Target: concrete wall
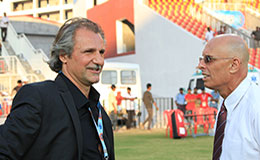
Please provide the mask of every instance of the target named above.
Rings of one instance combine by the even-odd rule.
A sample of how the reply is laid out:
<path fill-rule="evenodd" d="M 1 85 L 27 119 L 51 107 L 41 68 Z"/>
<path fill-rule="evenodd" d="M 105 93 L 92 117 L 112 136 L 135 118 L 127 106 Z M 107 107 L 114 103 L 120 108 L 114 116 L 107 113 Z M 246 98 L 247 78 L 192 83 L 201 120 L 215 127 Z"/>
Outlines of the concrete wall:
<path fill-rule="evenodd" d="M 33 22 L 19 21 L 11 21 L 11 22 L 17 33 L 17 34 L 21 34 L 24 33 L 35 49 L 42 49 L 47 56 L 49 56 L 50 52 L 50 48 L 52 43 L 54 40 L 59 28 L 55 25 L 53 25 L 42 23 Z"/>
<path fill-rule="evenodd" d="M 42 49 L 47 56 L 50 57 L 50 52 L 51 46 L 55 38 L 54 34 L 53 36 L 47 36 L 41 35 L 43 36 L 33 35 L 26 35 L 28 39 L 34 47 L 34 48 L 38 49 Z"/>
<path fill-rule="evenodd" d="M 179 87 L 187 88 L 189 79 L 195 71 L 195 69 L 198 63 L 198 59 L 204 47 L 202 41 L 177 25 L 156 13 L 156 12 L 136 0 L 135 1 L 134 14 L 136 35 L 135 33 L 136 54 L 134 55 L 123 56 L 119 57 L 105 59 L 109 61 L 131 62 L 140 64 L 142 86 L 142 90 L 146 91 L 146 83 L 149 82 L 153 84 L 152 91 L 153 95 L 157 97 L 174 97 L 178 92 Z"/>

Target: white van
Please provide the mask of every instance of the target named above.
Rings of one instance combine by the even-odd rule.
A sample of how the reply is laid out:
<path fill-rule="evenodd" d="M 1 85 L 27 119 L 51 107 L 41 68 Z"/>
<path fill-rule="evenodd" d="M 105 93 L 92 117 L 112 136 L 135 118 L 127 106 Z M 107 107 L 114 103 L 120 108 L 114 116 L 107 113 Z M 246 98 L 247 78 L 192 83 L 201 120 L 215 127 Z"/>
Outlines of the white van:
<path fill-rule="evenodd" d="M 196 87 L 199 89 L 200 89 L 204 88 L 204 83 L 202 79 L 203 77 L 201 70 L 196 70 L 196 71 L 192 76 L 189 81 L 188 89 L 189 88 L 193 89 L 192 90 Z M 258 86 L 260 83 L 260 70 L 257 68 L 249 64 L 248 67 L 248 75 L 246 76 L 250 77 L 251 81 L 257 84 Z M 211 90 L 207 88 L 204 89 L 206 89 L 206 92 L 211 93 L 212 90 Z"/>
<path fill-rule="evenodd" d="M 94 86 L 98 91 L 100 94 L 100 101 L 105 109 L 108 104 L 108 96 L 111 90 L 111 86 L 113 83 L 116 87 L 116 91 L 114 92 L 121 92 L 121 96 L 127 93 L 127 87 L 131 87 L 131 93 L 139 99 L 136 100 L 136 104 L 139 104 L 142 94 L 141 83 L 140 72 L 140 68 L 138 64 L 129 63 L 113 62 L 105 62 L 102 73 L 101 74 L 99 83 L 95 84 L 94 85 Z"/>

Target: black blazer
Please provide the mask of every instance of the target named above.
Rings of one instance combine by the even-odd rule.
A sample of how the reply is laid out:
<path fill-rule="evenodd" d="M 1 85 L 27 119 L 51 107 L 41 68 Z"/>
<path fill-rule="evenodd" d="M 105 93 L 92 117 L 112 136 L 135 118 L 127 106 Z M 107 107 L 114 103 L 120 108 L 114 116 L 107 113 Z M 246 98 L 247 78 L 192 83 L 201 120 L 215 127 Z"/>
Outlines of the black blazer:
<path fill-rule="evenodd" d="M 4 125 L 0 125 L 0 159 L 8 159 L 17 160 L 21 159 L 26 160 L 81 160 L 81 155 L 83 151 L 82 135 L 78 113 L 74 104 L 72 96 L 67 87 L 63 79 L 58 75 L 55 81 L 47 81 L 29 84 L 22 87 L 17 94 L 14 99 L 11 111 Z M 109 123 L 104 122 L 104 129 L 108 131 L 108 136 L 110 144 L 111 144 L 109 153 L 110 159 L 114 160 L 114 152 L 113 133 L 110 121 Z"/>

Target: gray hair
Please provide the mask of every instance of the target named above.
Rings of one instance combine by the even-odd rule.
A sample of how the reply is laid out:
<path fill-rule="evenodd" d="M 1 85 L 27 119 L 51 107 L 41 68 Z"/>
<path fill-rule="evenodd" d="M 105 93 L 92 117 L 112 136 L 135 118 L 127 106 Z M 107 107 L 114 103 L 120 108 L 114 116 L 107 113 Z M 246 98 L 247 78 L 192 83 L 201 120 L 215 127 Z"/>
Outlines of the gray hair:
<path fill-rule="evenodd" d="M 101 27 L 97 24 L 96 23 L 85 18 L 81 18 L 77 17 L 76 18 L 72 18 L 66 21 L 59 30 L 54 41 L 52 45 L 51 51 L 50 58 L 48 62 L 49 66 L 53 71 L 58 72 L 62 70 L 62 63 L 60 59 L 59 58 L 60 55 L 67 55 L 70 57 L 73 51 L 73 50 L 75 43 L 74 38 L 76 30 L 80 28 L 86 28 L 86 30 L 89 30 L 94 32 L 95 33 L 100 34 L 105 44 L 105 40 L 104 33 Z"/>

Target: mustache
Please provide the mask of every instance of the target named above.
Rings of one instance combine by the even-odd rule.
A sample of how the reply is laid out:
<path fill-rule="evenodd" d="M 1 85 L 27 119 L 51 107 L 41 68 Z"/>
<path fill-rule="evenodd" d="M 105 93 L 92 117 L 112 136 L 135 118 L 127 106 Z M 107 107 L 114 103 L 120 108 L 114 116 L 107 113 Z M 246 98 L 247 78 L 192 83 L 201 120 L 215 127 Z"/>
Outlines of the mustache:
<path fill-rule="evenodd" d="M 102 66 L 98 64 L 95 64 L 95 66 L 88 66 L 87 69 L 90 69 L 98 71 L 102 69 Z"/>

